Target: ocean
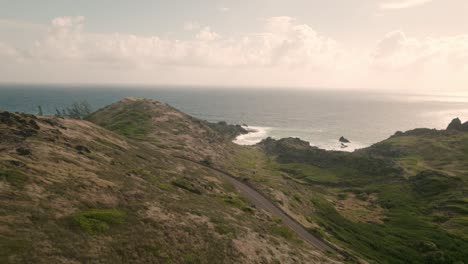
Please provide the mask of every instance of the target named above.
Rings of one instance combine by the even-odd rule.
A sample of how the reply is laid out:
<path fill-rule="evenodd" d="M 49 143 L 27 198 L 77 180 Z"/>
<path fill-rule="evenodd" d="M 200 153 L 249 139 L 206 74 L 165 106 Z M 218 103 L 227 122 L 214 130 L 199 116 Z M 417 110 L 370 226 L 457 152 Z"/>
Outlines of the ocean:
<path fill-rule="evenodd" d="M 213 122 L 224 121 L 229 123 L 247 125 L 252 132 L 237 138 L 235 142 L 239 144 L 254 144 L 267 137 L 279 138 L 288 137 L 298 137 L 324 149 L 352 151 L 386 139 L 397 131 L 403 131 L 421 127 L 441 129 L 446 127 L 453 117 L 459 117 L 464 121 L 468 120 L 468 96 L 416 95 L 392 94 L 363 91 L 271 89 L 174 87 L 89 86 L 49 85 L 0 85 L 0 109 L 37 114 L 37 106 L 41 106 L 45 114 L 54 114 L 56 108 L 63 108 L 78 100 L 87 100 L 95 110 L 128 96 L 151 98 L 167 103 L 195 117 Z M 347 148 L 342 149 L 338 139 L 343 136 L 351 141 Z"/>

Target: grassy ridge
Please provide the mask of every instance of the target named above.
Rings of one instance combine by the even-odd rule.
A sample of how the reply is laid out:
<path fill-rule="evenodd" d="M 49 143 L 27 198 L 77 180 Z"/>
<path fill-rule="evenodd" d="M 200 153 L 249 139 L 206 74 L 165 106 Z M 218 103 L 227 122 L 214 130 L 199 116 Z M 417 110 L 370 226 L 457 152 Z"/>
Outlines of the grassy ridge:
<path fill-rule="evenodd" d="M 256 174 L 256 178 L 263 176 L 270 180 L 262 182 L 276 189 L 280 189 L 287 194 L 293 194 L 284 206 L 312 222 L 318 223 L 322 230 L 310 229 L 315 232 L 324 232 L 327 238 L 350 249 L 363 258 L 376 263 L 464 263 L 468 258 L 467 220 L 468 212 L 468 204 L 466 199 L 468 174 L 468 133 L 450 132 L 427 130 L 417 130 L 393 137 L 372 147 L 353 153 L 330 152 L 311 147 L 297 139 L 267 140 L 259 145 L 269 157 L 267 162 L 262 163 L 262 169 L 255 168 L 262 173 Z M 360 221 L 351 215 L 364 217 L 361 212 L 363 205 L 368 213 L 372 213 L 376 216 L 381 215 L 381 223 Z M 270 177 L 274 175 L 283 175 L 274 181 Z M 295 197 L 301 198 L 300 206 Z M 248 167 L 248 163 L 242 164 Z"/>
<path fill-rule="evenodd" d="M 89 121 L 94 122 L 112 131 L 130 138 L 142 139 L 150 132 L 153 127 L 151 121 L 151 115 L 147 113 L 148 109 L 143 101 L 139 101 L 131 103 L 131 107 L 124 107 L 121 105 L 112 105 L 107 108 L 116 108 L 107 112 L 105 111 L 98 112 L 93 114 L 87 118 Z"/>

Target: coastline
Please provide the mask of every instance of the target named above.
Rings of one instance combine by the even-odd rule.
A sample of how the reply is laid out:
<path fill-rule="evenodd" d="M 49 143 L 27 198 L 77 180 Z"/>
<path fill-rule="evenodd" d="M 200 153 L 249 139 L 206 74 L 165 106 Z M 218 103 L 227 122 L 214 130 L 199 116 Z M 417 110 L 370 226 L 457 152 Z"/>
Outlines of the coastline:
<path fill-rule="evenodd" d="M 288 135 L 276 136 L 274 131 L 280 131 L 282 130 L 271 127 L 253 126 L 249 126 L 243 125 L 242 127 L 248 131 L 248 133 L 237 136 L 232 142 L 239 145 L 246 146 L 252 146 L 256 144 L 269 137 L 276 139 L 291 137 L 299 138 L 309 142 L 310 146 L 317 147 L 325 150 L 332 151 L 336 151 L 353 152 L 353 151 L 371 146 L 372 144 L 366 144 L 353 140 L 349 143 L 346 144 L 347 148 L 342 148 L 338 137 L 336 140 L 330 139 L 324 142 L 318 142 L 308 141 L 311 140 L 298 135 Z"/>

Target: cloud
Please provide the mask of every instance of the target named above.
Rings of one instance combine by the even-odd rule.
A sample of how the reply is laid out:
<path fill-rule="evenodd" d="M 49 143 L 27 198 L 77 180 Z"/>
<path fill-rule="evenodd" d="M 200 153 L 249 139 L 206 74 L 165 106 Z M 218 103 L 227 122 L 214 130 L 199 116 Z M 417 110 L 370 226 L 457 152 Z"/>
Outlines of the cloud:
<path fill-rule="evenodd" d="M 189 31 L 191 31 L 199 29 L 201 27 L 199 23 L 194 21 L 189 21 L 184 24 L 184 30 Z"/>
<path fill-rule="evenodd" d="M 20 55 L 18 51 L 13 47 L 12 47 L 5 43 L 0 42 L 0 58 L 4 60 L 19 59 L 20 57 Z"/>
<path fill-rule="evenodd" d="M 273 17 L 264 21 L 264 31 L 235 38 L 225 38 L 208 27 L 199 28 L 197 23 L 192 22 L 187 25 L 187 29 L 198 30 L 193 39 L 189 40 L 182 40 L 162 38 L 158 36 L 142 36 L 123 34 L 92 34 L 84 31 L 85 18 L 81 17 L 60 17 L 52 20 L 47 34 L 43 39 L 36 41 L 26 54 L 30 59 L 44 62 L 97 63 L 103 63 L 112 64 L 116 67 L 136 67 L 167 66 L 218 67 L 306 67 L 313 69 L 319 69 L 332 67 L 342 52 L 337 42 L 330 38 L 321 35 L 307 25 L 297 23 L 294 19 L 287 17 Z"/>
<path fill-rule="evenodd" d="M 462 35 L 447 37 L 419 39 L 407 37 L 403 31 L 395 31 L 387 34 L 383 39 L 379 41 L 376 48 L 373 53 L 373 65 L 381 69 L 388 70 L 406 70 L 411 71 L 429 69 L 438 69 L 443 68 L 458 71 L 465 70 L 468 66 L 468 35 Z"/>
<path fill-rule="evenodd" d="M 375 86 L 391 88 L 407 89 L 411 91 L 425 91 L 429 89 L 442 91 L 451 90 L 456 90 L 463 91 L 467 89 L 465 85 L 468 81 L 468 35 L 462 35 L 434 38 L 421 38 L 421 39 L 409 37 L 402 31 L 395 31 L 387 34 L 383 39 L 379 41 L 371 55 L 369 67 L 369 79 L 376 83 Z"/>
<path fill-rule="evenodd" d="M 301 23 L 292 17 L 283 16 L 262 19 L 262 29 L 255 33 L 228 36 L 219 34 L 211 27 L 192 22 L 190 28 L 191 38 L 180 40 L 172 37 L 148 36 L 115 33 L 109 34 L 86 32 L 86 20 L 82 17 L 61 17 L 53 19 L 41 37 L 25 48 L 4 41 L 0 43 L 0 77 L 1 81 L 14 80 L 60 82 L 111 82 L 189 84 L 264 85 L 282 86 L 365 87 L 405 88 L 416 85 L 463 88 L 463 84 L 468 82 L 468 35 L 462 35 L 433 38 L 414 38 L 401 31 L 388 32 L 371 50 L 351 51 L 334 39 L 319 32 L 309 25 Z"/>
<path fill-rule="evenodd" d="M 220 35 L 213 31 L 212 31 L 210 27 L 205 27 L 197 34 L 196 38 L 201 41 L 213 41 L 219 39 L 220 39 Z"/>
<path fill-rule="evenodd" d="M 401 0 L 397 2 L 387 2 L 380 4 L 380 8 L 383 9 L 391 9 L 389 10 L 398 9 L 403 9 L 410 8 L 423 5 L 429 3 L 433 1 L 434 0 L 405 0 L 401 1 Z"/>
<path fill-rule="evenodd" d="M 220 12 L 225 13 L 229 12 L 230 10 L 230 8 L 226 7 L 220 7 L 219 10 Z"/>

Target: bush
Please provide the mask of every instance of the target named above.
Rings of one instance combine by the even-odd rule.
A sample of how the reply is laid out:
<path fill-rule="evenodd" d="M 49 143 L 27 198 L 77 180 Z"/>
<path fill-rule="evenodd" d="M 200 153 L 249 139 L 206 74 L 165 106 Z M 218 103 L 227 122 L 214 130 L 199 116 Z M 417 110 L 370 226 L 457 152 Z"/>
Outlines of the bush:
<path fill-rule="evenodd" d="M 338 199 L 341 200 L 346 200 L 348 197 L 349 196 L 345 193 L 342 193 L 338 194 Z"/>
<path fill-rule="evenodd" d="M 74 222 L 84 231 L 89 234 L 99 234 L 104 232 L 108 230 L 111 225 L 120 224 L 125 223 L 126 213 L 116 209 L 92 209 L 81 213 L 77 215 L 73 218 Z"/>
<path fill-rule="evenodd" d="M 206 166 L 210 167 L 214 164 L 213 163 L 211 159 L 211 157 L 207 157 L 201 161 L 202 164 Z"/>
<path fill-rule="evenodd" d="M 72 103 L 72 105 L 64 109 L 60 110 L 56 109 L 56 116 L 61 117 L 66 117 L 74 119 L 84 119 L 89 116 L 92 112 L 92 109 L 90 105 L 87 101 L 83 100 Z"/>
<path fill-rule="evenodd" d="M 193 184 L 194 183 L 189 182 L 189 180 L 185 178 L 179 178 L 172 181 L 172 184 L 178 187 L 186 190 L 196 194 L 202 194 L 202 191 Z"/>
<path fill-rule="evenodd" d="M 0 179 L 2 179 L 6 181 L 11 185 L 15 187 L 20 188 L 24 186 L 28 178 L 23 174 L 19 172 L 10 170 L 6 170 L 4 171 L 0 171 Z"/>

